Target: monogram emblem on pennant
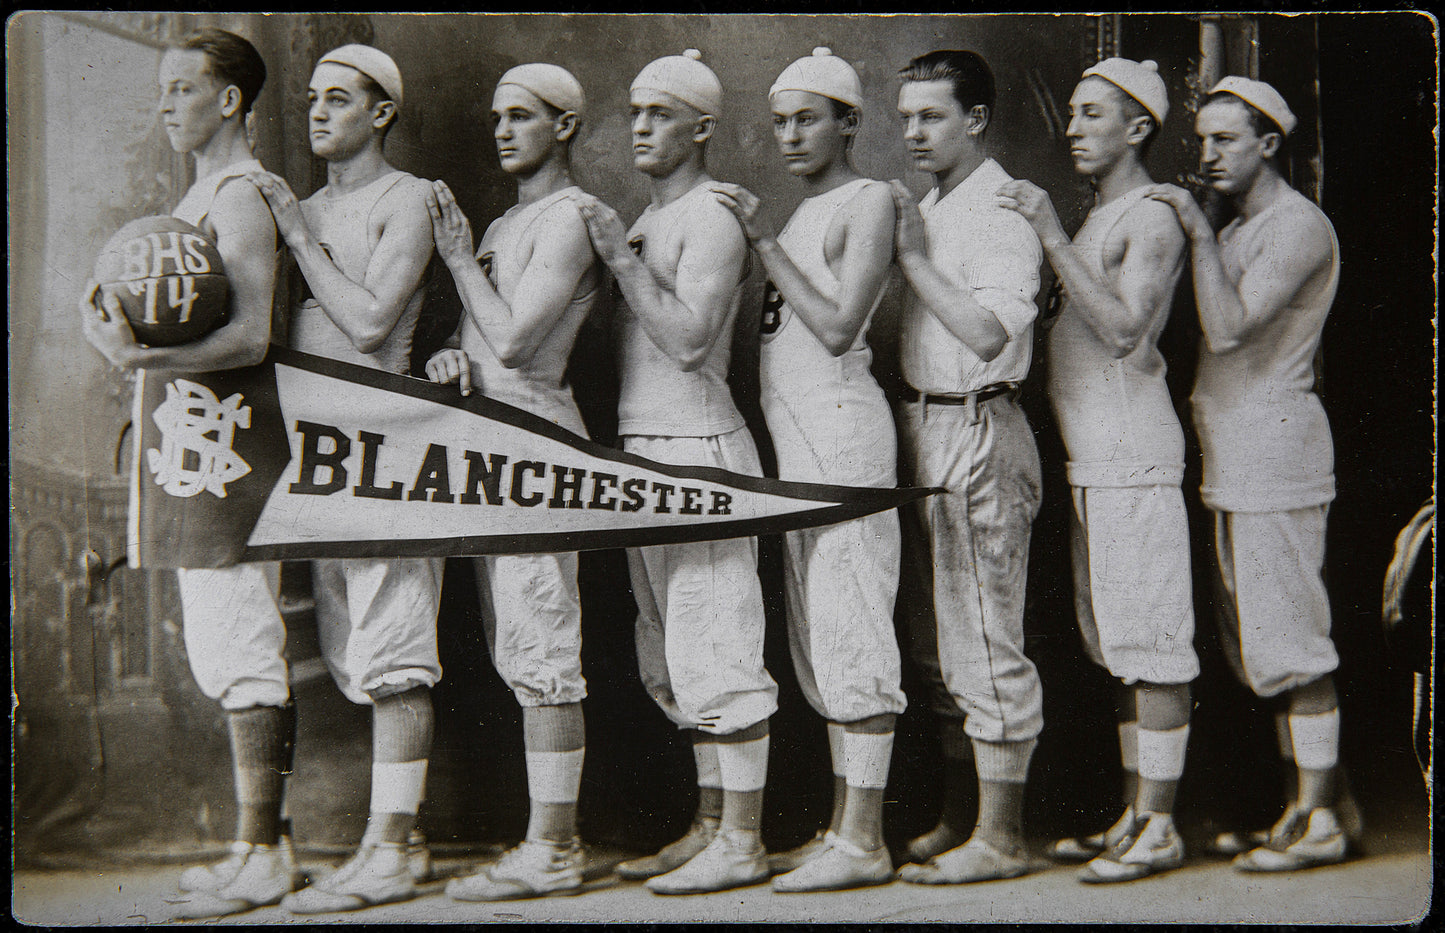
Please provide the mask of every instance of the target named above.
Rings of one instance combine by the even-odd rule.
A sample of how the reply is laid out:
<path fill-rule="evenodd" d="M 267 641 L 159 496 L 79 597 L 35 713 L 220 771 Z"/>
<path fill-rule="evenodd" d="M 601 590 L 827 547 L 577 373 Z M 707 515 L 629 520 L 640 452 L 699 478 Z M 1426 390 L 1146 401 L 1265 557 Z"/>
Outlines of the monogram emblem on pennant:
<path fill-rule="evenodd" d="M 166 386 L 166 400 L 157 407 L 152 417 L 162 434 L 161 449 L 147 449 L 147 461 L 156 483 L 172 496 L 188 498 L 207 490 L 220 499 L 226 497 L 225 485 L 251 473 L 251 467 L 232 448 L 236 427 L 249 428 L 252 408 L 240 405 L 244 398 L 237 392 L 221 402 L 207 386 L 177 378 Z"/>

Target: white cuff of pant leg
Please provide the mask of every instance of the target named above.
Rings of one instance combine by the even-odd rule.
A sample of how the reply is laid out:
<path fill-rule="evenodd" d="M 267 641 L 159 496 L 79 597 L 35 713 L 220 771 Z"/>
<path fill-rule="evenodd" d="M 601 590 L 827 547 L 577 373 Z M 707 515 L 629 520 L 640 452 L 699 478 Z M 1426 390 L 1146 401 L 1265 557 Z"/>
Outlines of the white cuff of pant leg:
<path fill-rule="evenodd" d="M 529 798 L 536 802 L 552 804 L 570 804 L 578 801 L 585 749 L 576 749 L 571 751 L 557 752 L 537 752 L 529 751 L 525 753 Z"/>
<path fill-rule="evenodd" d="M 887 784 L 894 738 L 894 733 L 890 732 L 877 734 L 846 732 L 844 736 L 846 783 L 854 787 L 883 789 Z"/>
<path fill-rule="evenodd" d="M 766 783 L 769 736 L 748 741 L 731 743 L 717 743 L 717 756 L 723 791 L 746 792 L 762 790 Z"/>
<path fill-rule="evenodd" d="M 1138 772 L 1141 779 L 1156 781 L 1177 781 L 1183 775 L 1189 731 L 1189 726 L 1185 725 L 1169 730 L 1153 730 L 1142 728 L 1137 729 Z"/>
<path fill-rule="evenodd" d="M 1036 739 L 1012 742 L 989 742 L 974 738 L 972 744 L 978 778 L 982 781 L 1016 783 L 1026 783 L 1030 759 L 1037 743 Z"/>
<path fill-rule="evenodd" d="M 697 774 L 697 783 L 699 787 L 710 788 L 720 788 L 724 786 L 718 756 L 718 743 L 714 741 L 694 742 L 692 746 Z"/>
<path fill-rule="evenodd" d="M 1119 723 L 1117 727 L 1120 749 L 1120 760 L 1124 770 L 1137 773 L 1139 768 L 1138 725 L 1136 721 Z"/>
<path fill-rule="evenodd" d="M 1292 714 L 1288 717 L 1295 763 L 1299 768 L 1309 770 L 1327 770 L 1336 766 L 1338 762 L 1338 749 L 1340 725 L 1338 708 L 1321 713 L 1311 714 Z"/>
<path fill-rule="evenodd" d="M 371 813 L 393 813 L 416 814 L 424 794 L 426 773 L 428 765 L 427 759 L 407 762 L 383 762 L 373 763 L 370 809 Z"/>
<path fill-rule="evenodd" d="M 830 750 L 830 758 L 832 771 L 835 777 L 843 778 L 847 777 L 845 735 L 847 730 L 842 723 L 828 722 L 826 726 Z"/>

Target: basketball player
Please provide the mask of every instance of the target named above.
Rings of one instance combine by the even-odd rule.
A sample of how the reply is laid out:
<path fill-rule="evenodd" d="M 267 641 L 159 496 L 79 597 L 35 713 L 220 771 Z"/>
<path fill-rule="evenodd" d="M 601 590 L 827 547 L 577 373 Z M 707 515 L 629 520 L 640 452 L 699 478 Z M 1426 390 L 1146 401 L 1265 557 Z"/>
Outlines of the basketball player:
<path fill-rule="evenodd" d="M 583 89 L 569 72 L 555 65 L 533 62 L 506 71 L 495 90 L 491 109 L 495 142 L 503 169 L 518 179 L 518 204 L 490 225 L 474 257 L 471 228 L 444 182 L 436 181 L 428 201 L 437 248 L 456 281 L 466 312 L 460 324 L 457 348 L 439 350 L 426 365 L 434 382 L 458 384 L 463 395 L 476 388 L 486 395 L 536 414 L 584 437 L 587 433 L 564 375 L 570 352 L 600 287 L 601 269 L 571 194 L 570 149 L 584 112 Z M 582 854 L 577 835 L 577 807 L 585 744 L 582 703 L 586 690 L 580 662 L 581 638 L 576 553 L 486 556 L 474 560 L 488 643 L 495 665 L 522 707 L 531 810 L 525 841 L 476 874 L 449 882 L 446 892 L 455 899 L 484 901 L 529 897 L 579 888 Z"/>
<path fill-rule="evenodd" d="M 268 203 L 311 294 L 293 312 L 290 343 L 298 350 L 394 373 L 407 372 L 411 340 L 423 299 L 423 276 L 432 252 L 431 220 L 426 207 L 429 183 L 393 168 L 383 157 L 383 143 L 403 104 L 402 76 L 390 56 L 367 45 L 346 45 L 324 55 L 314 69 L 308 90 L 311 151 L 327 161 L 327 184 L 299 205 L 283 178 L 257 170 L 249 176 Z M 373 707 L 373 755 L 370 815 L 359 850 L 332 875 L 284 899 L 283 907 L 300 914 L 347 910 L 413 897 L 416 889 L 406 850 L 423 792 L 433 726 L 430 689 L 440 678 L 435 622 L 443 567 L 440 559 L 345 559 L 313 561 L 312 572 L 321 647 L 331 673 L 349 700 Z"/>
<path fill-rule="evenodd" d="M 160 63 L 158 113 L 174 151 L 194 154 L 197 178 L 172 215 L 199 227 L 214 241 L 225 265 L 230 291 L 230 313 L 226 324 L 195 342 L 173 347 L 139 346 L 116 299 L 105 294 L 98 309 L 94 282 L 81 300 L 83 330 L 89 342 L 121 369 L 201 372 L 260 363 L 269 345 L 278 255 L 276 229 L 264 200 L 252 185 L 236 182 L 260 167 L 248 144 L 244 123 L 267 77 L 264 62 L 250 42 L 233 33 L 206 27 L 165 52 Z M 177 911 L 184 918 L 219 917 L 278 902 L 296 886 L 295 866 L 281 817 L 285 778 L 291 773 L 296 721 L 282 649 L 286 632 L 277 606 L 278 564 L 254 563 L 216 570 L 178 570 L 187 656 L 200 689 L 226 710 L 238 816 L 230 857 L 215 866 L 188 869 L 179 883 L 188 896 Z"/>
<path fill-rule="evenodd" d="M 786 67 L 769 92 L 774 132 L 788 170 L 804 180 L 808 194 L 779 236 L 764 218 L 758 197 L 735 185 L 713 185 L 722 203 L 734 212 L 771 278 L 761 343 L 761 398 L 782 479 L 853 486 L 896 486 L 896 437 L 891 408 L 871 373 L 866 330 L 886 284 L 893 253 L 894 209 L 889 185 L 862 177 L 851 163 L 850 150 L 861 119 L 862 89 L 854 68 L 824 47 Z M 893 624 L 901 542 L 897 514 L 890 511 L 836 525 L 786 534 L 785 589 L 792 656 L 806 698 L 827 722 L 834 776 L 834 806 L 830 827 L 797 850 L 770 858 L 774 889 L 783 892 L 829 890 L 889 882 L 894 872 L 882 835 L 882 808 L 896 717 L 904 708 L 899 654 Z"/>
<path fill-rule="evenodd" d="M 613 211 L 594 198 L 574 193 L 595 248 L 616 278 L 626 305 L 621 318 L 619 430 L 625 450 L 664 463 L 714 466 L 754 476 L 762 475 L 756 449 L 726 385 L 732 334 L 747 268 L 747 241 L 736 219 L 710 189 L 704 154 L 721 108 L 722 86 L 696 50 L 650 62 L 633 80 L 630 92 L 634 165 L 648 177 L 652 201 L 628 232 Z M 624 878 L 646 878 L 649 889 L 660 894 L 700 893 L 755 883 L 769 876 L 759 830 L 769 742 L 768 719 L 776 708 L 776 685 L 762 665 L 764 618 L 754 538 L 638 548 L 628 553 L 633 587 L 639 607 L 636 635 L 642 683 L 672 721 L 692 735 L 699 787 L 699 811 L 687 835 L 652 856 L 618 866 Z"/>
<path fill-rule="evenodd" d="M 1263 846 L 1241 853 L 1233 864 L 1242 871 L 1284 871 L 1343 861 L 1348 849 L 1337 782 L 1340 715 L 1332 675 L 1339 661 L 1330 637 L 1329 603 L 1322 577 L 1328 504 L 1334 497 L 1333 445 L 1325 412 L 1314 390 L 1313 362 L 1339 279 L 1339 248 L 1331 223 L 1315 204 L 1289 186 L 1280 169 L 1280 150 L 1298 120 L 1279 93 L 1264 82 L 1229 75 L 1213 88 L 1196 118 L 1202 167 L 1211 188 L 1226 196 L 1239 213 L 1216 237 L 1205 215 L 1187 191 L 1171 185 L 1155 186 L 1149 194 L 1176 210 L 1190 245 L 1193 280 L 1204 338 L 1192 401 L 1204 459 L 1203 500 L 1215 514 L 1217 555 L 1228 600 L 1223 640 L 1236 673 L 1261 697 L 1283 697 L 1278 724 L 1281 749 L 1291 752 L 1297 771 L 1297 792 Z"/>
<path fill-rule="evenodd" d="M 1182 491 L 1184 437 L 1165 382 L 1165 364 L 1157 346 L 1184 263 L 1185 240 L 1173 211 L 1146 196 L 1152 181 L 1144 164 L 1145 153 L 1168 112 L 1167 89 L 1154 63 L 1110 57 L 1085 71 L 1071 98 L 1067 134 L 1076 170 L 1092 178 L 1097 202 L 1070 243 L 1045 192 L 1025 180 L 1002 187 L 998 203 L 1021 214 L 1032 225 L 1068 297 L 1048 336 L 1049 393 L 1069 454 L 1068 477 L 1073 493 L 1072 552 L 1078 623 L 1088 655 L 1120 681 L 1119 736 L 1125 779 L 1123 816 L 1105 833 L 1055 844 L 1055 857 L 1092 859 L 1079 876 L 1086 882 L 1124 882 L 1181 865 L 1185 849 L 1172 821 L 1174 799 L 1186 758 L 1191 682 L 1200 670 L 1194 650 L 1189 534 Z"/>
<path fill-rule="evenodd" d="M 944 814 L 937 828 L 910 843 L 900 878 L 917 883 L 961 883 L 1015 877 L 1032 869 L 1022 830 L 1022 805 L 1029 762 L 1042 726 L 1041 691 L 1037 671 L 1023 651 L 1023 609 L 1030 531 L 1041 499 L 1040 466 L 1032 432 L 1017 401 L 1017 385 L 1028 375 L 1041 257 L 1039 241 L 1024 218 L 996 204 L 997 191 L 1012 179 L 987 152 L 985 137 L 994 107 L 994 78 L 984 59 L 970 51 L 943 50 L 920 56 L 903 69 L 898 105 L 913 163 L 933 176 L 934 187 L 919 206 L 901 183 L 892 182 L 897 211 L 897 260 L 909 287 L 900 334 L 903 375 L 909 387 L 901 417 L 904 454 L 912 461 L 913 483 L 947 490 L 923 501 L 920 511 L 932 558 L 934 617 L 914 633 L 915 656 L 930 682 L 939 719 L 946 770 Z M 978 820 L 965 839 L 959 810 L 968 793 L 970 756 L 978 781 Z"/>

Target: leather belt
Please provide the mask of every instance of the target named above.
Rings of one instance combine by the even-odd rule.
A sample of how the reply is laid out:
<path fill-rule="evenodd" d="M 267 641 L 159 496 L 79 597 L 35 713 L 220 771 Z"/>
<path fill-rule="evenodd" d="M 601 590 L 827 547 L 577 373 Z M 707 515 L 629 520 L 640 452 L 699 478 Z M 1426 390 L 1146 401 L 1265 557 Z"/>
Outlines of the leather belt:
<path fill-rule="evenodd" d="M 974 404 L 1014 392 L 1018 389 L 1017 383 L 998 383 L 970 393 L 945 395 L 922 393 L 911 386 L 905 384 L 900 392 L 900 397 L 903 401 L 912 403 L 921 402 L 928 405 L 965 405 Z"/>

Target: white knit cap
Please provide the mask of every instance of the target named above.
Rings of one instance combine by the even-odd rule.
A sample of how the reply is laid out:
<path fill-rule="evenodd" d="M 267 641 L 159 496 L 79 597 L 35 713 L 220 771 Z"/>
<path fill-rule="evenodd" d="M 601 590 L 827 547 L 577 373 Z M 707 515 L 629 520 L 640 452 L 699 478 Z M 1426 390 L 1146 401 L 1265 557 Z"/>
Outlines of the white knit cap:
<path fill-rule="evenodd" d="M 1280 126 L 1286 136 L 1291 133 L 1298 123 L 1298 119 L 1290 109 L 1281 95 L 1270 85 L 1264 82 L 1232 75 L 1224 78 L 1213 87 L 1209 93 L 1229 93 L 1245 101 L 1262 112 Z"/>
<path fill-rule="evenodd" d="M 508 84 L 515 85 L 528 91 L 546 103 L 564 112 L 570 111 L 582 115 L 585 105 L 585 97 L 581 85 L 569 71 L 557 65 L 544 63 L 527 63 L 510 68 L 499 80 L 498 87 Z"/>
<path fill-rule="evenodd" d="M 793 90 L 814 93 L 860 109 L 862 105 L 862 93 L 860 80 L 855 70 L 849 63 L 833 54 L 829 48 L 820 46 L 815 48 L 810 56 L 798 59 L 783 70 L 771 87 L 768 95 L 770 99 L 781 91 Z"/>
<path fill-rule="evenodd" d="M 632 82 L 630 90 L 647 89 L 665 92 L 690 105 L 704 114 L 715 115 L 721 110 L 722 88 L 717 77 L 711 69 L 701 62 L 701 52 L 695 49 L 687 49 L 682 55 L 666 56 L 653 61 L 643 68 Z"/>
<path fill-rule="evenodd" d="M 376 82 L 396 105 L 399 111 L 403 104 L 403 85 L 400 72 L 394 60 L 387 54 L 373 47 L 359 44 L 348 44 L 328 52 L 317 62 L 341 64 L 361 72 Z"/>
<path fill-rule="evenodd" d="M 1159 74 L 1157 63 L 1151 60 L 1139 62 L 1123 58 L 1113 57 L 1102 61 L 1083 72 L 1083 77 L 1099 77 L 1113 84 L 1145 108 L 1158 124 L 1162 125 L 1169 111 L 1169 105 L 1165 83 Z"/>

